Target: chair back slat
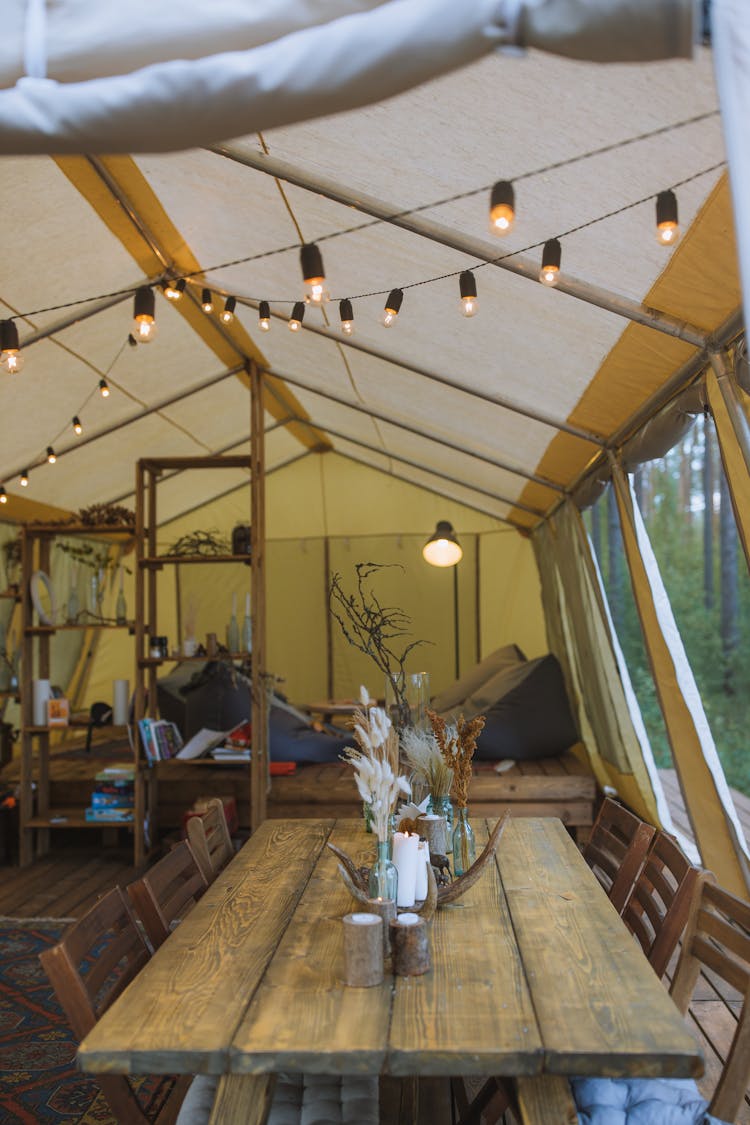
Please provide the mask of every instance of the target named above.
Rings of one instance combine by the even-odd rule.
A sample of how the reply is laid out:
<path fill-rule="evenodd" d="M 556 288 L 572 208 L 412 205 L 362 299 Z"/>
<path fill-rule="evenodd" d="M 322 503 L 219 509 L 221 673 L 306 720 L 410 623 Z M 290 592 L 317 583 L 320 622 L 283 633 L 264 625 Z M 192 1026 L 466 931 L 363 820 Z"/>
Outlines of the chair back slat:
<path fill-rule="evenodd" d="M 201 816 L 191 817 L 187 823 L 188 839 L 199 867 L 207 883 L 211 883 L 222 868 L 227 864 L 234 854 L 234 850 L 228 828 L 223 803 L 220 798 L 212 798 L 207 803 L 206 809 Z"/>
<path fill-rule="evenodd" d="M 154 949 L 158 948 L 168 936 L 174 923 L 183 917 L 207 888 L 208 884 L 199 867 L 188 841 L 181 841 L 140 879 L 128 885 L 128 895 Z"/>
<path fill-rule="evenodd" d="M 641 871 L 622 915 L 625 923 L 638 940 L 658 976 L 663 976 L 687 922 L 698 873 L 673 839 L 660 830 L 655 836 Z"/>
<path fill-rule="evenodd" d="M 716 884 L 711 873 L 702 873 L 698 879 L 679 960 L 670 991 L 677 1005 L 684 1014 L 687 1010 L 701 969 L 707 969 L 742 994 L 742 1007 L 730 1049 L 724 1064 L 721 1077 L 709 1106 L 709 1112 L 722 1120 L 735 1121 L 743 1102 L 750 1077 L 750 963 L 747 928 L 750 921 L 750 906 Z"/>
<path fill-rule="evenodd" d="M 618 913 L 622 912 L 631 890 L 646 857 L 655 829 L 610 798 L 604 798 L 588 842 L 583 852 L 584 858 L 604 888 Z"/>

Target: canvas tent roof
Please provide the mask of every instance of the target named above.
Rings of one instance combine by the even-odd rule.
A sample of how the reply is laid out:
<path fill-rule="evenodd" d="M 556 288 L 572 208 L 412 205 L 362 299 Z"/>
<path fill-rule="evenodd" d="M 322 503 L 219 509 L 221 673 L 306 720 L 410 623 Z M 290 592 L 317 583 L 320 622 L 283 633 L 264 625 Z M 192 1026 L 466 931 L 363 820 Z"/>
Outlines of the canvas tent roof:
<path fill-rule="evenodd" d="M 19 471 L 41 459 L 48 444 L 67 452 L 55 466 L 32 472 L 27 498 L 69 509 L 131 493 L 135 457 L 243 449 L 249 429 L 245 373 L 217 378 L 255 358 L 284 381 L 268 399 L 268 467 L 325 445 L 525 528 L 539 522 L 611 438 L 621 434 L 675 376 L 705 362 L 707 338 L 727 326 L 736 333 L 740 295 L 711 55 L 704 49 L 695 60 L 606 67 L 531 53 L 521 60 L 493 56 L 382 104 L 238 140 L 219 153 L 202 150 L 136 157 L 4 158 L 0 170 L 4 258 L 3 315 L 20 315 L 21 340 L 51 333 L 27 348 L 24 373 L 3 379 L 3 439 L 0 475 L 14 494 Z M 124 341 L 132 316 L 129 298 L 56 332 L 54 326 L 89 307 L 35 311 L 136 286 L 168 272 L 193 276 L 192 296 L 176 307 L 157 297 L 158 338 L 151 345 L 123 349 L 107 377 L 114 393 L 105 402 L 94 392 Z M 356 336 L 341 337 L 336 304 L 308 312 L 301 333 L 291 334 L 282 323 L 301 294 L 298 248 L 301 241 L 319 241 L 333 297 L 354 297 Z M 518 217 L 514 230 L 502 243 L 486 233 L 487 186 L 499 177 L 516 181 Z M 677 190 L 684 239 L 672 252 L 653 238 L 653 196 L 684 180 Z M 246 300 L 233 326 L 210 321 L 195 304 L 203 284 Z M 171 518 L 228 483 L 172 481 L 162 518 Z M 555 291 L 536 282 L 541 243 L 562 234 L 563 278 Z M 470 321 L 459 316 L 457 272 L 475 268 L 481 313 Z M 410 212 L 398 225 L 355 213 L 351 206 L 299 186 L 303 182 L 391 214 Z M 386 292 L 398 285 L 405 293 L 402 314 L 389 332 L 377 323 Z M 258 334 L 255 305 L 268 298 L 275 316 L 271 333 Z M 68 423 L 82 409 L 87 439 L 76 444 Z M 483 262 L 516 251 L 506 262 Z"/>

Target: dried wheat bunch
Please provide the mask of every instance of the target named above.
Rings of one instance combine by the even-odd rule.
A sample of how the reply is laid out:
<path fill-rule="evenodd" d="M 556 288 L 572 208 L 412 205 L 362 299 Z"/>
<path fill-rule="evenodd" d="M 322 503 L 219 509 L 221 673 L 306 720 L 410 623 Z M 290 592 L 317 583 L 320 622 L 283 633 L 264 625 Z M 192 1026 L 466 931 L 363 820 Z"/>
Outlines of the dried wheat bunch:
<path fill-rule="evenodd" d="M 471 762 L 475 751 L 478 737 L 485 724 L 485 716 L 478 716 L 468 722 L 460 715 L 456 726 L 450 726 L 435 712 L 428 708 L 427 712 L 437 744 L 446 763 L 454 771 L 453 798 L 457 806 L 464 809 L 467 805 L 469 786 L 472 774 Z"/>
<path fill-rule="evenodd" d="M 401 733 L 401 751 L 404 762 L 419 779 L 423 780 L 433 798 L 449 796 L 453 780 L 453 771 L 446 762 L 434 734 L 409 727 Z"/>

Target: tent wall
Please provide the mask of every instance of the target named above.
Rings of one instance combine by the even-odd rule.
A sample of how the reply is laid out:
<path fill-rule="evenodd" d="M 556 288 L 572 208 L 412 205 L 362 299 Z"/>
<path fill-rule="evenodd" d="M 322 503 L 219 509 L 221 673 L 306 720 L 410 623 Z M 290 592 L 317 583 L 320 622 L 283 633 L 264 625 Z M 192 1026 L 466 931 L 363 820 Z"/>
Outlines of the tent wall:
<path fill-rule="evenodd" d="M 371 660 L 351 648 L 327 613 L 327 570 L 339 570 L 347 589 L 353 588 L 357 561 L 397 564 L 376 578 L 376 593 L 413 616 L 413 636 L 434 642 L 421 647 L 410 661 L 413 670 L 429 670 L 434 692 L 455 678 L 453 573 L 428 566 L 421 557 L 421 547 L 440 518 L 452 521 L 465 552 L 457 573 L 460 629 L 460 666 L 463 671 L 497 646 L 514 641 L 532 658 L 548 650 L 538 575 L 530 542 L 497 520 L 336 454 L 313 454 L 267 476 L 267 542 L 268 665 L 271 672 L 284 679 L 281 688 L 294 701 L 351 696 L 364 681 L 375 695 L 383 690 Z M 196 636 L 202 641 L 210 630 L 222 639 L 236 593 L 238 617 L 243 616 L 250 571 L 207 564 L 180 568 L 179 594 L 182 622 L 192 603 L 196 610 Z M 159 528 L 160 550 L 190 531 L 214 529 L 228 536 L 237 521 L 248 519 L 249 489 L 242 487 Z M 100 637 L 84 700 L 110 699 L 112 678 L 132 675 L 132 640 L 111 630 Z M 158 629 L 174 644 L 178 638 L 176 568 L 166 568 L 160 575 Z M 124 576 L 128 607 L 134 606 L 133 575 Z"/>

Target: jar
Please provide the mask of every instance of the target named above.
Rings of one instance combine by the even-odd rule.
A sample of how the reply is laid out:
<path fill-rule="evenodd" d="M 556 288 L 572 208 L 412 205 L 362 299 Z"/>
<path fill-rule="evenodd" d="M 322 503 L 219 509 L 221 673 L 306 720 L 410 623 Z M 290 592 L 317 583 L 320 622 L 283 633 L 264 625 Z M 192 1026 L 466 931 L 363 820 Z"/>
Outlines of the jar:
<path fill-rule="evenodd" d="M 249 524 L 245 524 L 238 522 L 235 526 L 232 533 L 232 553 L 236 555 L 249 555 L 251 551 L 251 528 Z"/>

